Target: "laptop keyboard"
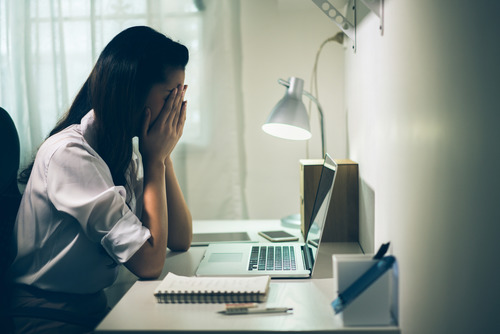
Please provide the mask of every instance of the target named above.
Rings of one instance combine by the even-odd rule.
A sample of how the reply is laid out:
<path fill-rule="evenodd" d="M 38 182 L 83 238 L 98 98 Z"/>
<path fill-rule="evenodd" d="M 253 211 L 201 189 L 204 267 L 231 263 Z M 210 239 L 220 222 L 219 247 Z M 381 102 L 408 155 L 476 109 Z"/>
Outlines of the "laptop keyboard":
<path fill-rule="evenodd" d="M 285 271 L 296 270 L 296 266 L 295 255 L 293 246 L 253 246 L 251 252 L 248 269 L 249 271 L 256 270 L 262 271 L 267 270 L 272 270 Z"/>

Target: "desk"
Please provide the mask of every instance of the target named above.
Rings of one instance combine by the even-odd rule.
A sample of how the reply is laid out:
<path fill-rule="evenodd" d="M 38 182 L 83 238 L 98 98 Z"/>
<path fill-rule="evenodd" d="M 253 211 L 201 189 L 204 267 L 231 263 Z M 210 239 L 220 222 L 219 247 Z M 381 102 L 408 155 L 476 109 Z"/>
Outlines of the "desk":
<path fill-rule="evenodd" d="M 320 255 L 321 267 L 313 279 L 288 279 L 272 280 L 266 306 L 285 306 L 294 308 L 293 314 L 262 314 L 227 316 L 216 312 L 224 308 L 224 304 L 158 304 L 153 294 L 160 281 L 137 281 L 100 324 L 96 329 L 96 333 L 142 333 L 146 332 L 165 333 L 179 333 L 224 332 L 231 333 L 284 332 L 289 331 L 311 333 L 333 332 L 338 333 L 401 333 L 396 326 L 378 327 L 343 327 L 341 315 L 334 315 L 330 303 L 334 299 L 336 290 L 332 276 L 331 253 L 361 253 L 359 246 L 355 243 L 327 243 L 320 246 Z M 278 221 L 272 220 L 262 221 L 194 221 L 194 233 L 241 231 L 247 231 L 252 240 L 266 241 L 256 233 L 261 230 L 283 229 L 295 234 L 301 231 L 282 227 Z M 164 270 L 160 278 L 162 278 L 170 271 L 180 275 L 193 276 L 206 248 L 197 246 L 186 252 L 168 252 Z"/>

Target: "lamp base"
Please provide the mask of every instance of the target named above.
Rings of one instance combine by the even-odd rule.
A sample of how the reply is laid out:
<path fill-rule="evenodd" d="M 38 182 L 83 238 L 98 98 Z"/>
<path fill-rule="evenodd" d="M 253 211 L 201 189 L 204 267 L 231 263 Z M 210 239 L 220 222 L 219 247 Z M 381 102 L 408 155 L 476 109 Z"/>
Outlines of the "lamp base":
<path fill-rule="evenodd" d="M 299 214 L 292 214 L 285 217 L 281 218 L 281 225 L 285 227 L 291 228 L 295 228 L 299 229 L 301 226 L 301 215 Z"/>

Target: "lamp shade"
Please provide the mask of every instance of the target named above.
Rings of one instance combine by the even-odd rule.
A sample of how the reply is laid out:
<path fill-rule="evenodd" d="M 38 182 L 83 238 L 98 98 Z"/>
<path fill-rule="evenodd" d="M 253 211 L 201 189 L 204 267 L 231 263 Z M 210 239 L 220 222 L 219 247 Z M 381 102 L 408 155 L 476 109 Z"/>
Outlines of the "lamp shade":
<path fill-rule="evenodd" d="M 299 78 L 293 77 L 289 79 L 289 85 L 284 96 L 273 109 L 265 123 L 262 127 L 263 131 L 271 135 L 281 138 L 295 140 L 306 140 L 311 138 L 309 119 L 304 103 L 302 101 L 303 87 L 304 81 Z"/>

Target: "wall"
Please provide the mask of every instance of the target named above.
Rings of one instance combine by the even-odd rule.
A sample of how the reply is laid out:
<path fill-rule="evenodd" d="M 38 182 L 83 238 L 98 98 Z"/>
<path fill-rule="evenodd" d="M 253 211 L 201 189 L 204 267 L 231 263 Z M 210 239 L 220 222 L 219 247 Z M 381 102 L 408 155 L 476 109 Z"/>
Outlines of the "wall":
<path fill-rule="evenodd" d="M 441 1 L 385 0 L 385 31 L 382 37 L 378 31 L 379 20 L 369 14 L 357 28 L 357 51 L 345 50 L 346 109 L 348 114 L 349 158 L 359 162 L 362 187 L 361 198 L 373 209 L 374 245 L 390 240 L 400 267 L 400 297 L 401 327 L 404 333 L 500 333 L 497 320 L 500 309 L 498 279 L 498 250 L 500 217 L 498 212 L 500 181 L 498 174 L 500 163 L 498 142 L 499 104 L 500 53 L 498 39 L 500 6 L 494 1 Z M 370 215 L 365 215 L 362 224 L 370 225 Z"/>
<path fill-rule="evenodd" d="M 246 191 L 248 203 L 249 218 L 254 219 L 276 218 L 299 212 L 299 160 L 307 157 L 305 142 L 290 141 L 273 137 L 263 132 L 261 128 L 272 109 L 285 93 L 285 88 L 277 83 L 278 78 L 288 79 L 291 75 L 305 79 L 305 89 L 309 91 L 310 79 L 317 51 L 322 42 L 339 31 L 312 2 L 301 0 L 243 0 L 241 4 L 241 23 L 243 54 L 243 84 L 245 117 L 244 124 L 247 167 L 247 181 Z M 336 43 L 328 43 L 322 51 L 319 62 L 319 98 L 325 113 L 327 141 L 327 150 L 334 158 L 346 158 L 345 124 L 343 76 L 343 46 Z M 311 124 L 313 136 L 310 142 L 310 158 L 321 158 L 320 134 L 316 109 L 313 109 Z M 304 97 L 303 101 L 308 106 L 308 99 Z"/>
<path fill-rule="evenodd" d="M 500 167 L 498 126 L 499 122 L 498 83 L 500 76 L 497 15 L 500 11 L 495 1 L 438 1 L 385 0 L 385 31 L 382 37 L 378 29 L 379 21 L 372 15 L 367 15 L 358 27 L 356 52 L 333 44 L 325 48 L 320 61 L 320 99 L 326 111 L 328 150 L 335 157 L 348 157 L 358 162 L 360 169 L 361 238 L 369 252 L 385 241 L 391 241 L 391 252 L 398 257 L 400 272 L 400 322 L 403 333 L 492 333 L 500 329 L 495 320 L 500 311 L 498 280 L 499 200 L 500 179 L 497 173 Z M 250 218 L 274 218 L 298 211 L 298 160 L 305 157 L 305 144 L 276 139 L 263 133 L 259 128 L 284 90 L 275 80 L 293 75 L 305 78 L 307 88 L 316 50 L 324 39 L 335 34 L 338 28 L 310 1 L 286 1 L 242 0 L 243 67 L 245 122 L 245 142 L 248 162 L 247 191 Z M 313 130 L 316 136 L 311 144 L 312 157 L 318 157 L 317 131 Z"/>

